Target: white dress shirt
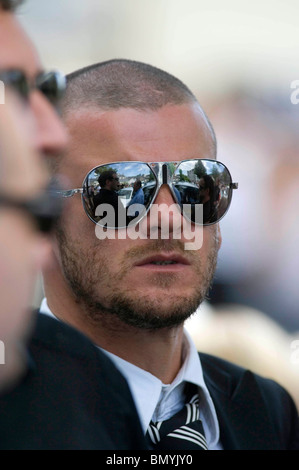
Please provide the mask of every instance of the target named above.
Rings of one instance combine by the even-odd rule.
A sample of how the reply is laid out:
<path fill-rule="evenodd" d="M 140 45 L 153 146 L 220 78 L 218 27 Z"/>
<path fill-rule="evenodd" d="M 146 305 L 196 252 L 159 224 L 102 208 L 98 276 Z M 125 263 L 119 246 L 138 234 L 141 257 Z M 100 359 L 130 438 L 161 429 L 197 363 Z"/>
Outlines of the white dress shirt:
<path fill-rule="evenodd" d="M 158 421 L 168 419 L 182 408 L 184 404 L 184 395 L 183 390 L 185 381 L 189 382 L 198 386 L 200 390 L 200 418 L 202 421 L 209 450 L 221 450 L 221 445 L 219 439 L 219 426 L 215 409 L 208 390 L 204 382 L 201 364 L 195 345 L 189 334 L 185 328 L 184 355 L 184 362 L 177 376 L 171 384 L 163 384 L 160 379 L 148 372 L 101 348 L 100 349 L 110 358 L 126 379 L 129 385 L 140 419 L 142 427 L 145 434 L 151 420 Z M 40 312 L 57 319 L 48 307 L 46 299 L 44 298 L 40 308 Z"/>

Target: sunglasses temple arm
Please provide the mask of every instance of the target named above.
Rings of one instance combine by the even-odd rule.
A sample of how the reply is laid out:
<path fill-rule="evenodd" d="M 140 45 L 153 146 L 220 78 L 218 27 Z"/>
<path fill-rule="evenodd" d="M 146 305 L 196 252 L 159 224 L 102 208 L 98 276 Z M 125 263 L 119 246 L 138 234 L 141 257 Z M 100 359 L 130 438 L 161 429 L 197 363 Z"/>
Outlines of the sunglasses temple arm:
<path fill-rule="evenodd" d="M 68 198 L 71 197 L 76 194 L 82 194 L 83 192 L 83 188 L 75 188 L 77 189 L 65 190 L 55 190 L 54 193 L 58 196 L 60 196 L 64 198 Z"/>

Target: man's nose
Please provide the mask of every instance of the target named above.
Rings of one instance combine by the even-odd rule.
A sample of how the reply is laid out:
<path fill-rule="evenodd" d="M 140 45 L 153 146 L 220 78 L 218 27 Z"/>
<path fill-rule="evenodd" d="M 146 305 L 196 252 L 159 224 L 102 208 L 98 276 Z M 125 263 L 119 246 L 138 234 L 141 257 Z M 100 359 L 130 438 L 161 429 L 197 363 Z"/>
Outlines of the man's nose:
<path fill-rule="evenodd" d="M 53 106 L 50 103 L 38 90 L 31 93 L 30 102 L 35 121 L 35 140 L 34 145 L 37 150 L 49 156 L 53 155 L 53 156 L 57 155 L 65 150 L 68 142 L 67 132 L 62 122 Z"/>
<path fill-rule="evenodd" d="M 176 202 L 172 193 L 168 185 L 163 183 L 159 189 L 158 193 L 154 202 L 156 204 L 165 204 L 170 206 L 174 204 L 176 204 Z"/>
<path fill-rule="evenodd" d="M 145 224 L 148 235 L 157 238 L 180 238 L 183 225 L 183 220 L 179 205 L 178 205 L 173 196 L 167 184 L 163 184 L 159 190 L 156 198 L 145 220 L 140 222 L 144 224 L 143 230 L 145 228 Z"/>

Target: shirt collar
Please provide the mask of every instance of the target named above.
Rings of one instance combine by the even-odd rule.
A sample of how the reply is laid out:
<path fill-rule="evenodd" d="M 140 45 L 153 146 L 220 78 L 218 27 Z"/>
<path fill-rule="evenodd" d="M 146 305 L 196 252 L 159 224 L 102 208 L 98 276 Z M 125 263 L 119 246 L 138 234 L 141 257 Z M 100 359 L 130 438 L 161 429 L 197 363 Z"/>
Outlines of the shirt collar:
<path fill-rule="evenodd" d="M 183 382 L 190 382 L 200 388 L 200 411 L 209 448 L 217 446 L 219 439 L 219 425 L 214 406 L 208 390 L 204 381 L 201 363 L 197 350 L 188 332 L 184 330 L 186 344 L 187 348 L 185 360 L 178 374 L 172 383 L 167 385 L 163 384 L 161 380 L 144 370 L 107 351 L 103 350 L 111 359 L 127 380 L 137 408 L 144 433 L 146 432 L 153 416 L 157 411 L 157 405 L 164 400 L 164 404 L 169 396 L 176 393 L 183 394 Z M 164 417 L 159 419 L 167 419 L 167 415 Z"/>
<path fill-rule="evenodd" d="M 49 308 L 47 303 L 47 299 L 45 298 L 43 298 L 39 309 L 40 313 L 46 314 L 53 318 L 57 319 L 57 320 L 59 319 L 55 316 L 54 315 Z"/>
<path fill-rule="evenodd" d="M 171 394 L 183 394 L 183 382 L 189 382 L 199 387 L 200 391 L 200 411 L 205 431 L 206 439 L 210 448 L 216 446 L 219 441 L 219 425 L 214 406 L 208 390 L 204 381 L 201 363 L 196 347 L 191 337 L 186 329 L 184 329 L 184 339 L 185 343 L 184 354 L 185 356 L 183 364 L 178 374 L 172 383 L 166 385 L 159 379 L 150 373 L 101 348 L 100 349 L 110 358 L 126 379 L 130 388 L 140 419 L 143 430 L 146 432 L 150 422 L 157 408 L 159 401 L 166 401 Z M 46 297 L 41 302 L 40 312 L 57 319 L 48 307 Z"/>

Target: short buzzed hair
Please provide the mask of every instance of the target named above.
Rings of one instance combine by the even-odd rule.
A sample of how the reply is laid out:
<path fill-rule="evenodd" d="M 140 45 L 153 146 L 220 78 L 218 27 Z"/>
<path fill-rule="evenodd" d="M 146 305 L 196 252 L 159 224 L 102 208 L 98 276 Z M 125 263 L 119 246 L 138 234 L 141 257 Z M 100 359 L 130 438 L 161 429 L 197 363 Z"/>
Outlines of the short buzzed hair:
<path fill-rule="evenodd" d="M 86 67 L 67 75 L 67 89 L 64 100 L 63 108 L 66 112 L 70 109 L 77 109 L 83 107 L 97 107 L 107 110 L 123 108 L 133 108 L 141 111 L 146 110 L 155 110 L 167 104 L 179 104 L 197 100 L 191 92 L 181 81 L 166 72 L 147 64 L 130 60 L 122 59 L 115 59 L 108 61 L 99 63 Z"/>
<path fill-rule="evenodd" d="M 179 105 L 198 102 L 195 96 L 183 82 L 172 75 L 154 66 L 144 63 L 126 59 L 113 59 L 83 68 L 67 75 L 67 87 L 61 107 L 64 118 L 70 113 L 78 110 L 85 109 L 117 110 L 121 108 L 130 108 L 141 111 L 157 110 L 166 105 Z M 213 139 L 216 153 L 216 137 L 210 121 L 202 110 Z"/>
<path fill-rule="evenodd" d="M 9 11 L 15 11 L 17 7 L 23 3 L 23 0 L 0 0 L 0 10 Z"/>

